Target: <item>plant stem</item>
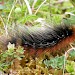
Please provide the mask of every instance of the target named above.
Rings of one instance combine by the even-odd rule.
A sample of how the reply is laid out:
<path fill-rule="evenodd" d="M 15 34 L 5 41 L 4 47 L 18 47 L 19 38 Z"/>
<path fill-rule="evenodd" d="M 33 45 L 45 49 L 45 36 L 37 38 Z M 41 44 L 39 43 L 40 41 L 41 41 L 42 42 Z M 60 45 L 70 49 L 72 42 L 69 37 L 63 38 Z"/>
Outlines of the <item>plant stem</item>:
<path fill-rule="evenodd" d="M 0 17 L 1 21 L 3 24 L 4 27 L 5 25 L 4 21 L 1 15 Z"/>
<path fill-rule="evenodd" d="M 24 0 L 26 4 L 30 15 L 32 15 L 32 11 L 30 6 L 28 0 Z"/>
<path fill-rule="evenodd" d="M 7 21 L 7 26 L 12 12 L 18 0 L 16 0 L 16 1 L 13 5 L 8 16 Z"/>
<path fill-rule="evenodd" d="M 38 0 L 34 0 L 33 4 L 32 5 L 32 10 L 34 10 L 34 7 L 37 1 Z"/>
<path fill-rule="evenodd" d="M 38 8 L 35 13 L 36 15 L 38 11 L 41 7 L 46 1 L 47 0 L 44 0 Z"/>

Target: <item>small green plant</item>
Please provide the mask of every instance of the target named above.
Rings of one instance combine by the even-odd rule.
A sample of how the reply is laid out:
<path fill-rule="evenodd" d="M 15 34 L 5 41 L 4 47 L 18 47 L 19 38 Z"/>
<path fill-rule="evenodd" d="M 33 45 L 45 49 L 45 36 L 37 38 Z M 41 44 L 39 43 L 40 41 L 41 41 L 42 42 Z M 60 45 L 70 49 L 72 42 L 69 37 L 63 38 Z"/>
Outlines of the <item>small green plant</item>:
<path fill-rule="evenodd" d="M 73 61 L 67 61 L 66 68 L 66 70 L 69 74 L 70 72 L 70 75 L 75 75 L 75 62 Z"/>
<path fill-rule="evenodd" d="M 70 51 L 69 56 L 75 58 L 75 49 L 74 49 Z"/>
<path fill-rule="evenodd" d="M 10 68 L 8 67 L 13 64 L 15 58 L 16 59 L 21 60 L 23 56 L 24 57 L 23 52 L 24 54 L 24 52 L 23 48 L 19 46 L 16 50 L 14 44 L 10 44 L 9 42 L 8 49 L 9 50 L 5 50 L 7 51 L 1 53 L 0 56 L 0 70 L 4 71 Z"/>
<path fill-rule="evenodd" d="M 64 61 L 64 56 L 59 57 L 58 55 L 57 57 L 53 58 L 52 58 L 49 60 L 45 59 L 47 60 L 44 60 L 44 64 L 48 67 L 51 67 L 55 69 L 55 68 L 58 69 L 63 69 Z"/>

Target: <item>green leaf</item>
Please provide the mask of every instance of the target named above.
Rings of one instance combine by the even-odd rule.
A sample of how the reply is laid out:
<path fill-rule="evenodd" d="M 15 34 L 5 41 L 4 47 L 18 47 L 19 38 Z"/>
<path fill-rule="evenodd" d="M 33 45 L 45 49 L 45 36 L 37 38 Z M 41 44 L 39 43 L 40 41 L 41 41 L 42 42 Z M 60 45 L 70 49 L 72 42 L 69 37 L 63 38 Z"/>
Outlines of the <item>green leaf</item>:
<path fill-rule="evenodd" d="M 25 16 L 19 19 L 18 21 L 20 24 L 20 22 L 24 23 L 29 22 L 36 19 L 38 17 L 35 15 L 28 15 L 26 16 Z"/>
<path fill-rule="evenodd" d="M 75 0 L 70 0 L 70 1 L 73 5 L 75 8 Z"/>
<path fill-rule="evenodd" d="M 49 60 L 45 59 L 47 60 L 44 60 L 44 64 L 48 67 L 52 66 L 50 67 L 58 69 L 60 68 L 61 70 L 63 68 L 64 60 L 64 56 L 58 57 L 58 56 L 54 58 L 52 58 Z"/>
<path fill-rule="evenodd" d="M 24 52 L 23 48 L 21 48 L 15 51 L 21 54 L 25 53 Z"/>
<path fill-rule="evenodd" d="M 71 50 L 70 54 L 69 52 L 70 57 L 75 57 L 75 50 Z"/>
<path fill-rule="evenodd" d="M 75 62 L 73 61 L 67 61 L 66 68 L 67 72 L 71 73 L 75 71 L 74 70 Z"/>
<path fill-rule="evenodd" d="M 18 14 L 21 12 L 21 8 L 20 7 L 16 7 L 18 8 L 15 8 L 14 12 Z"/>

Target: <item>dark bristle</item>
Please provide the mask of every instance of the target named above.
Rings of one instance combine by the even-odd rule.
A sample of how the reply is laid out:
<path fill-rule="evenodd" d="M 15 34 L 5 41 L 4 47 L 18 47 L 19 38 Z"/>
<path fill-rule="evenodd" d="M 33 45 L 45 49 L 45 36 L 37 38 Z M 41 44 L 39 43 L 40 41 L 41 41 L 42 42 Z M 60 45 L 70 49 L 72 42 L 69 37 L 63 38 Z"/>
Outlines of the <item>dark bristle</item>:
<path fill-rule="evenodd" d="M 10 44 L 16 44 L 16 40 L 18 39 L 13 37 L 12 40 L 8 41 L 12 43 Z"/>
<path fill-rule="evenodd" d="M 30 46 L 34 48 L 41 48 L 48 47 L 52 47 L 57 44 L 59 43 L 57 42 L 59 42 L 63 39 L 67 37 L 71 36 L 73 31 L 71 30 L 73 29 L 68 26 L 64 25 L 65 26 L 58 26 L 53 28 L 49 27 L 43 27 L 43 30 L 42 27 L 36 27 L 36 30 L 34 27 L 30 27 L 24 26 L 23 27 L 19 26 L 16 27 L 16 32 L 12 32 L 15 33 L 16 37 L 11 39 L 13 40 L 9 42 L 13 43 L 16 43 L 17 38 L 20 38 L 22 42 L 21 45 L 24 46 L 25 45 Z"/>

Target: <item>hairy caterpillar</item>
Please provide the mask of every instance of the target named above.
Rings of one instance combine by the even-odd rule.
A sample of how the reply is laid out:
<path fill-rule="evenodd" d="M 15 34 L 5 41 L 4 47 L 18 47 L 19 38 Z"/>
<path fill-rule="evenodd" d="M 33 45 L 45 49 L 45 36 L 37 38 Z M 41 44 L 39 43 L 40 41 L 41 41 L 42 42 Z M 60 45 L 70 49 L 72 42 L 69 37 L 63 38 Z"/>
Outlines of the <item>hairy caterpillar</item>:
<path fill-rule="evenodd" d="M 24 47 L 25 49 L 25 50 L 29 51 L 30 54 L 36 54 L 34 53 L 38 54 L 44 51 L 46 52 L 47 51 L 53 51 L 58 49 L 62 49 L 61 48 L 66 46 L 70 43 L 74 41 L 75 37 L 75 29 L 74 25 L 61 25 L 53 27 L 47 26 L 41 27 L 27 26 L 22 26 L 18 25 L 13 28 L 14 29 L 9 29 L 8 31 L 8 35 L 6 38 L 5 34 L 1 36 L 0 37 L 0 48 L 2 48 L 6 49 L 9 42 L 13 44 L 14 43 L 16 45 L 20 45 Z"/>

